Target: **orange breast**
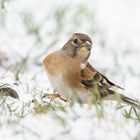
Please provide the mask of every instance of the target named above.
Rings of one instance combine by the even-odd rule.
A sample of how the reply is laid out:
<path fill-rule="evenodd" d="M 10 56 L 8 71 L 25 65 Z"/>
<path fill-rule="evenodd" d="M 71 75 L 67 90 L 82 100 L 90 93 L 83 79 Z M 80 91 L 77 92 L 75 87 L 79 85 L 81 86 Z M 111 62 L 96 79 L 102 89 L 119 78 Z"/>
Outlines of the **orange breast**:
<path fill-rule="evenodd" d="M 81 76 L 80 63 L 78 59 L 74 59 L 66 56 L 64 57 L 57 52 L 55 52 L 51 54 L 46 57 L 43 62 L 44 62 L 44 65 L 47 72 L 48 73 L 51 75 L 62 74 L 63 81 L 68 85 L 73 88 L 77 86 L 79 86 L 81 80 Z"/>

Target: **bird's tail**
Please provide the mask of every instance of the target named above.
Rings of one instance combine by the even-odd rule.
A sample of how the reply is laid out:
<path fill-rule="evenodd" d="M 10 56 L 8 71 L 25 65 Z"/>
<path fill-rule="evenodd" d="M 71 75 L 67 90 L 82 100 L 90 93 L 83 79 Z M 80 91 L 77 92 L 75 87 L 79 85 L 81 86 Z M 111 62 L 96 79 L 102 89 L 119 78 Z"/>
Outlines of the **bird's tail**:
<path fill-rule="evenodd" d="M 120 98 L 123 103 L 130 105 L 139 109 L 140 109 L 140 102 L 137 100 L 131 98 L 123 95 L 121 94 L 120 93 Z"/>
<path fill-rule="evenodd" d="M 140 109 L 140 101 L 136 100 L 121 94 L 116 92 L 112 90 L 108 90 L 108 92 L 109 94 L 102 99 L 107 100 L 105 99 L 110 100 L 114 100 L 120 102 L 118 103 L 123 103 L 129 105 L 133 107 L 137 107 L 135 108 Z"/>

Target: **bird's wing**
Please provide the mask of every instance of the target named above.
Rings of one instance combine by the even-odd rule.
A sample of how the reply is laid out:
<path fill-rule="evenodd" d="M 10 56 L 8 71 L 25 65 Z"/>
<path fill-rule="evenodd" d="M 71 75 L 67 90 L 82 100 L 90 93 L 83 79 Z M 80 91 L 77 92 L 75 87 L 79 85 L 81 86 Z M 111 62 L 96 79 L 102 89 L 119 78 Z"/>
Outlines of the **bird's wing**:
<path fill-rule="evenodd" d="M 121 101 L 126 104 L 136 107 L 139 109 L 140 109 L 140 103 L 139 101 L 128 97 L 121 94 L 120 94 L 114 90 L 113 91 L 112 87 L 116 87 L 120 89 L 124 89 L 123 88 L 117 85 L 116 85 L 110 81 L 103 75 L 99 72 L 94 69 L 88 62 L 85 68 L 81 70 L 81 82 L 82 86 L 83 86 L 92 92 L 95 98 L 95 102 L 98 99 L 116 100 L 120 102 Z"/>
<path fill-rule="evenodd" d="M 87 87 L 88 88 L 92 88 L 92 87 L 94 83 L 98 83 L 98 85 L 103 86 L 109 89 L 110 88 L 116 88 L 124 90 L 123 88 L 117 85 L 110 81 L 102 74 L 96 70 L 88 63 L 87 63 L 85 68 L 81 70 L 81 83 Z"/>

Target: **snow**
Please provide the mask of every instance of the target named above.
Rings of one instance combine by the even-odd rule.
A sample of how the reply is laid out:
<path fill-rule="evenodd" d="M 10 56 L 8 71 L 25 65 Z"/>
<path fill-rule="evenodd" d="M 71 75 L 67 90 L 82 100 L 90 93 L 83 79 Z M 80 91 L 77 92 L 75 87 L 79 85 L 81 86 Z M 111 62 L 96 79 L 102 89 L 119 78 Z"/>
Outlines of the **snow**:
<path fill-rule="evenodd" d="M 125 87 L 124 94 L 137 99 L 140 99 L 140 70 L 139 60 L 140 58 L 140 42 L 139 38 L 140 34 L 140 0 L 131 0 L 79 0 L 75 1 L 65 0 L 61 1 L 57 0 L 14 0 L 5 2 L 5 9 L 0 10 L 0 52 L 5 53 L 8 59 L 9 60 L 3 60 L 2 65 L 0 68 L 0 83 L 8 83 L 19 93 L 20 99 L 19 101 L 8 98 L 6 102 L 10 103 L 14 101 L 13 108 L 17 106 L 21 109 L 23 105 L 31 102 L 34 97 L 39 100 L 41 93 L 52 92 L 52 88 L 48 80 L 43 66 L 42 65 L 42 61 L 45 56 L 55 50 L 60 49 L 73 32 L 81 32 L 89 34 L 93 40 L 93 48 L 89 60 L 92 65 L 114 82 L 121 86 Z M 133 140 L 140 132 L 140 126 L 135 120 L 127 119 L 123 116 L 123 110 L 115 110 L 116 104 L 111 102 L 106 102 L 103 104 L 104 108 L 104 117 L 102 118 L 94 105 L 89 106 L 85 105 L 81 106 L 77 103 L 71 107 L 66 104 L 65 111 L 57 110 L 51 110 L 44 114 L 35 114 L 32 105 L 29 108 L 25 107 L 25 117 L 19 118 L 6 112 L 4 112 L 0 105 L 0 140 L 21 140 L 28 139 L 39 140 L 37 139 L 46 140 L 102 140 L 106 139 L 113 140 Z M 18 69 L 20 69 L 19 80 L 15 80 L 15 75 Z M 22 63 L 21 60 L 28 57 L 27 61 Z"/>

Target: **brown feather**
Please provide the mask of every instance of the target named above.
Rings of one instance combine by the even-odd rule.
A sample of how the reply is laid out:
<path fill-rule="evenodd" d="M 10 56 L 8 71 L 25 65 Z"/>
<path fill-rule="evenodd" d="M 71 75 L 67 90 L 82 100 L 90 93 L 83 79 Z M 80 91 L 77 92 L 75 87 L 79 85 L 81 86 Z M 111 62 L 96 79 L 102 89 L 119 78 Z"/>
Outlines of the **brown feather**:
<path fill-rule="evenodd" d="M 118 93 L 110 88 L 113 87 L 117 87 L 121 89 L 124 89 L 119 86 L 118 86 L 111 82 L 103 75 L 99 72 L 94 69 L 88 62 L 87 65 L 84 70 L 83 68 L 81 71 L 81 82 L 85 87 L 86 88 L 92 92 L 95 97 L 96 95 L 96 99 L 99 100 L 104 99 L 102 100 L 107 99 L 112 100 L 116 100 L 120 101 L 119 100 L 127 104 L 138 108 L 139 110 L 140 108 L 140 103 L 137 101 L 128 97 Z"/>
<path fill-rule="evenodd" d="M 91 70 L 94 74 L 93 75 L 93 79 L 101 83 L 102 84 L 107 86 L 111 88 L 112 87 L 116 87 L 123 90 L 125 89 L 115 84 L 109 80 L 102 74 L 96 70 L 88 63 L 87 64 L 87 68 Z M 95 73 L 96 73 L 96 74 L 95 75 Z"/>

